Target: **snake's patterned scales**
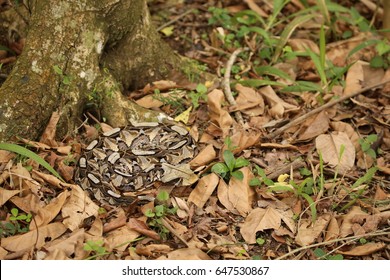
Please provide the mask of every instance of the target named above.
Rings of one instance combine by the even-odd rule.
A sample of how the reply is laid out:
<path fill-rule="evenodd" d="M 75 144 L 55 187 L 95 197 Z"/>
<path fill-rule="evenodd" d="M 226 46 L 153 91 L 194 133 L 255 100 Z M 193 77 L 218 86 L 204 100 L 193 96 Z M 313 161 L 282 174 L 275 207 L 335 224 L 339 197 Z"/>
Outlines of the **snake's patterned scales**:
<path fill-rule="evenodd" d="M 117 128 L 107 132 L 89 144 L 80 158 L 75 175 L 75 181 L 88 191 L 93 194 L 96 199 L 102 203 L 108 202 L 113 205 L 131 202 L 137 195 L 147 188 L 151 187 L 158 181 L 166 183 L 176 179 L 166 175 L 168 167 L 186 164 L 196 154 L 196 146 L 187 129 L 177 125 L 165 125 L 158 123 L 140 123 L 136 126 L 130 126 L 123 129 Z"/>

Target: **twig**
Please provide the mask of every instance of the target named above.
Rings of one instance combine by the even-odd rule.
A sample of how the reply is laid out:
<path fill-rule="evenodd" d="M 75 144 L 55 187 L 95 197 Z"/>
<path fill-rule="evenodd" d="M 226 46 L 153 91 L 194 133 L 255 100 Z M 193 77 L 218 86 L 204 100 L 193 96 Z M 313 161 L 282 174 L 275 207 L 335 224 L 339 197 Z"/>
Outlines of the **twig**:
<path fill-rule="evenodd" d="M 164 226 L 174 235 L 183 243 L 188 247 L 189 247 L 189 245 L 185 239 L 175 230 L 165 218 L 161 218 L 162 222 L 163 226 Z"/>
<path fill-rule="evenodd" d="M 189 14 L 195 11 L 195 9 L 191 9 L 183 13 L 166 23 L 157 28 L 157 31 L 160 31 L 166 27 L 174 23 L 180 19 L 188 14 Z"/>
<path fill-rule="evenodd" d="M 310 117 L 324 110 L 344 101 L 350 98 L 354 97 L 374 88 L 382 86 L 389 82 L 390 82 L 390 80 L 386 80 L 386 81 L 375 84 L 364 88 L 360 90 L 344 96 L 336 100 L 331 101 L 305 114 L 295 119 L 289 123 L 266 136 L 265 138 L 272 139 L 290 128 L 299 124 Z"/>
<path fill-rule="evenodd" d="M 244 48 L 240 48 L 235 50 L 231 55 L 226 65 L 226 68 L 222 84 L 224 91 L 225 96 L 230 105 L 235 106 L 233 105 L 238 105 L 237 104 L 231 92 L 230 84 L 230 80 L 231 70 L 234 63 L 239 53 L 249 50 L 250 49 L 246 47 Z M 235 114 L 236 118 L 240 125 L 244 125 L 243 117 L 242 116 L 240 111 L 236 111 Z"/>
<path fill-rule="evenodd" d="M 276 260 L 280 260 L 284 259 L 301 251 L 316 247 L 327 245 L 331 244 L 336 242 L 353 240 L 357 240 L 361 238 L 377 236 L 384 235 L 386 235 L 390 233 L 390 231 L 388 231 L 390 228 L 385 229 L 377 232 L 364 234 L 355 236 L 338 239 L 331 240 L 314 244 L 306 246 L 301 247 L 294 250 L 277 258 L 276 259 Z"/>

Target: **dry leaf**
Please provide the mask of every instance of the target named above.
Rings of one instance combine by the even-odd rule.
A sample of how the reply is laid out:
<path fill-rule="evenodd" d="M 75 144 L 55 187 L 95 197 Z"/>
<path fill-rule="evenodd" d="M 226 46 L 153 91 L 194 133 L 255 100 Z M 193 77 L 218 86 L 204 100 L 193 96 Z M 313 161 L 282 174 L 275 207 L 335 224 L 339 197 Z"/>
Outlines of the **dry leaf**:
<path fill-rule="evenodd" d="M 355 256 L 363 256 L 372 254 L 383 249 L 387 247 L 387 244 L 385 243 L 369 243 L 359 246 L 356 247 L 348 251 L 343 251 L 339 250 L 336 252 L 344 255 Z"/>
<path fill-rule="evenodd" d="M 244 217 L 252 210 L 252 205 L 255 199 L 255 192 L 253 188 L 249 184 L 250 180 L 254 177 L 251 171 L 248 167 L 244 167 L 240 169 L 244 176 L 242 180 L 240 180 L 234 177 L 231 178 L 228 184 L 228 196 L 229 200 L 237 211 Z"/>
<path fill-rule="evenodd" d="M 53 223 L 25 233 L 26 234 L 17 235 L 1 239 L 1 246 L 7 250 L 15 252 L 20 251 L 27 250 L 34 247 L 36 248 L 40 248 L 46 243 L 48 239 L 53 240 L 57 238 L 63 234 L 67 229 L 62 223 L 56 222 L 58 223 Z"/>
<path fill-rule="evenodd" d="M 300 245 L 301 246 L 306 246 L 311 244 L 315 242 L 318 237 L 325 232 L 325 230 L 328 225 L 331 218 L 330 214 L 325 214 L 316 218 L 316 220 L 313 226 L 312 222 L 308 219 L 304 220 L 301 220 L 300 226 L 299 226 L 297 235 L 295 239 L 296 243 Z"/>
<path fill-rule="evenodd" d="M 236 86 L 236 90 L 239 92 L 238 96 L 236 100 L 237 105 L 231 106 L 230 111 L 240 111 L 245 114 L 251 116 L 256 116 L 263 115 L 264 113 L 264 109 L 265 109 L 263 97 L 257 92 L 252 88 L 248 87 L 245 87 L 238 83 Z"/>
<path fill-rule="evenodd" d="M 339 173 L 343 174 L 349 170 L 354 166 L 355 158 L 355 148 L 353 144 L 346 133 L 340 132 L 335 132 L 326 135 L 324 134 L 318 136 L 315 141 L 317 151 L 321 152 L 324 162 L 327 163 L 333 167 L 337 167 Z"/>
<path fill-rule="evenodd" d="M 38 208 L 35 215 L 34 221 L 35 222 L 30 224 L 30 229 L 34 229 L 48 224 L 58 215 L 62 208 L 68 195 L 68 191 L 66 190 L 60 194 L 56 197 L 51 200 L 49 204 L 42 208 Z"/>
<path fill-rule="evenodd" d="M 200 179 L 197 185 L 193 191 L 191 193 L 188 198 L 188 202 L 190 203 L 191 202 L 195 204 L 198 208 L 203 208 L 203 207 L 215 189 L 218 183 L 219 179 L 219 178 L 216 174 L 212 173 L 210 174 L 205 176 Z"/>
<path fill-rule="evenodd" d="M 238 153 L 248 148 L 260 143 L 261 133 L 257 131 L 253 130 L 248 131 L 246 130 L 238 130 L 240 131 L 235 131 L 231 137 L 232 145 L 233 146 L 235 147 L 234 152 L 234 153 Z"/>
<path fill-rule="evenodd" d="M 268 16 L 268 14 L 262 9 L 258 6 L 254 0 L 244 0 L 244 1 L 252 11 L 256 12 L 257 14 L 264 18 L 267 18 Z"/>
<path fill-rule="evenodd" d="M 46 251 L 50 253 L 44 258 L 47 259 L 53 259 L 56 258 L 54 254 L 55 250 L 57 255 L 59 250 L 60 251 L 64 253 L 67 257 L 71 257 L 72 254 L 74 254 L 76 246 L 79 243 L 83 243 L 85 235 L 84 234 L 84 229 L 79 229 L 66 236 L 49 243 L 44 246 L 45 250 Z"/>
<path fill-rule="evenodd" d="M 218 89 L 215 89 L 209 93 L 208 96 L 208 102 L 207 100 L 208 105 L 210 120 L 215 124 L 221 129 L 223 133 L 223 137 L 225 137 L 229 134 L 230 128 L 234 122 L 232 118 L 228 112 L 222 108 L 222 104 L 226 102 L 225 101 L 224 95 L 222 91 Z"/>
<path fill-rule="evenodd" d="M 205 165 L 209 163 L 215 159 L 217 155 L 214 148 L 212 144 L 208 144 L 195 158 L 192 159 L 190 163 L 189 163 L 191 167 L 197 167 Z"/>
<path fill-rule="evenodd" d="M 352 228 L 353 222 L 354 224 L 353 219 L 357 216 L 364 215 L 368 216 L 368 214 L 361 210 L 362 209 L 358 206 L 353 206 L 350 211 L 346 214 L 342 216 L 342 222 L 340 228 L 340 237 L 345 237 L 353 233 Z"/>
<path fill-rule="evenodd" d="M 140 233 L 136 231 L 131 229 L 127 226 L 124 226 L 109 232 L 106 237 L 105 240 L 105 244 L 108 251 L 112 251 L 114 249 L 123 252 L 131 243 L 133 241 L 140 236 Z"/>
<path fill-rule="evenodd" d="M 174 251 L 170 252 L 164 256 L 159 257 L 158 260 L 211 260 L 211 258 L 205 253 L 201 250 L 196 248 L 181 248 L 183 249 L 178 249 Z"/>
<path fill-rule="evenodd" d="M 92 216 L 97 216 L 99 207 L 95 204 L 81 188 L 80 186 L 76 185 L 71 185 L 71 189 L 69 198 L 66 202 L 62 209 L 62 216 L 65 218 L 63 222 L 66 227 L 72 231 L 78 228 L 85 218 Z"/>
<path fill-rule="evenodd" d="M 142 221 L 134 218 L 130 218 L 128 223 L 127 224 L 127 225 L 129 228 L 130 229 L 142 234 L 143 234 L 151 238 L 156 240 L 160 240 L 160 236 L 156 232 L 152 230 Z"/>
<path fill-rule="evenodd" d="M 347 95 L 357 91 L 361 90 L 363 86 L 362 83 L 365 79 L 364 80 L 363 64 L 367 62 L 359 61 L 355 62 L 349 69 L 346 76 L 345 84 L 343 95 Z"/>
<path fill-rule="evenodd" d="M 22 191 L 20 190 L 9 190 L 2 188 L 0 188 L 0 206 L 4 205 L 9 199 L 18 194 Z"/>
<path fill-rule="evenodd" d="M 335 239 L 339 236 L 340 232 L 340 228 L 337 221 L 335 217 L 332 217 L 329 223 L 328 227 L 326 231 L 325 238 L 324 240 L 327 241 Z"/>
<path fill-rule="evenodd" d="M 277 118 L 281 118 L 286 112 L 293 111 L 298 111 L 300 108 L 294 105 L 292 105 L 284 101 L 280 98 L 277 95 L 271 86 L 264 86 L 266 87 L 262 87 L 259 91 L 261 94 L 266 100 L 270 107 L 270 112 L 269 112 L 273 117 Z"/>
<path fill-rule="evenodd" d="M 0 260 L 4 260 L 6 255 L 9 253 L 4 249 L 5 248 L 0 247 Z"/>
<path fill-rule="evenodd" d="M 45 129 L 40 139 L 40 142 L 48 145 L 51 147 L 55 147 L 57 146 L 57 142 L 55 141 L 56 129 L 57 124 L 60 118 L 60 114 L 56 111 L 52 113 L 52 114 L 48 124 Z"/>
<path fill-rule="evenodd" d="M 323 133 L 327 132 L 329 128 L 329 119 L 325 111 L 322 111 L 315 116 L 311 118 L 304 122 L 304 124 L 302 125 L 305 129 L 301 134 L 298 139 L 298 141 L 306 141 L 314 138 Z"/>
<path fill-rule="evenodd" d="M 259 231 L 263 231 L 269 229 L 278 229 L 281 225 L 281 221 L 282 221 L 280 213 L 276 210 L 271 207 L 267 207 L 266 209 L 260 208 L 256 208 L 251 211 L 246 218 L 244 222 L 241 226 L 240 232 L 245 240 L 248 244 L 252 244 L 256 243 L 256 233 Z"/>
<path fill-rule="evenodd" d="M 217 195 L 219 200 L 224 207 L 234 214 L 239 214 L 232 203 L 229 199 L 229 195 L 228 192 L 229 188 L 225 181 L 221 178 L 219 181 L 217 192 Z"/>

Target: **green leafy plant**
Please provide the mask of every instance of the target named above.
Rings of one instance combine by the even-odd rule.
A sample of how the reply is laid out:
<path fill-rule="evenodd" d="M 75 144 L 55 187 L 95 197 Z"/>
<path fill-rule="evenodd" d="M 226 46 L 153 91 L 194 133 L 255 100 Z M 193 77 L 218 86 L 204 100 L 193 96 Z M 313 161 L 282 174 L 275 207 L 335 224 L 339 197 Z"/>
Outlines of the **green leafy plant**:
<path fill-rule="evenodd" d="M 376 159 L 377 155 L 374 149 L 372 149 L 372 145 L 378 140 L 378 135 L 374 134 L 371 134 L 364 138 L 359 139 L 359 141 L 358 141 L 361 147 L 363 152 L 369 156 L 374 159 Z"/>
<path fill-rule="evenodd" d="M 377 167 L 373 167 L 369 169 L 368 169 L 364 176 L 361 177 L 357 180 L 355 182 L 351 187 L 351 192 L 349 196 L 351 197 L 351 201 L 350 201 L 345 205 L 342 207 L 340 211 L 343 211 L 349 208 L 356 203 L 356 202 L 362 195 L 365 190 L 366 190 L 367 186 L 360 188 L 359 187 L 370 182 L 377 171 L 378 169 Z M 357 190 L 357 192 L 354 191 Z"/>
<path fill-rule="evenodd" d="M 51 167 L 49 163 L 48 163 L 38 155 L 35 153 L 19 145 L 10 143 L 0 143 L 0 150 L 6 150 L 29 158 L 35 161 L 39 164 L 41 165 L 51 173 L 62 181 L 64 181 L 58 173 Z"/>
<path fill-rule="evenodd" d="M 109 253 L 105 247 L 103 246 L 104 242 L 103 240 L 99 240 L 95 241 L 91 240 L 89 240 L 84 244 L 83 249 L 91 254 L 87 259 L 96 259 L 99 257 L 109 254 Z"/>
<path fill-rule="evenodd" d="M 319 258 L 317 259 L 324 260 L 343 260 L 343 255 L 340 254 L 332 255 L 327 254 L 324 250 L 320 248 L 317 248 L 313 250 L 315 256 Z"/>
<path fill-rule="evenodd" d="M 177 211 L 177 207 L 171 207 L 169 204 L 169 194 L 165 191 L 160 191 L 156 197 L 157 205 L 155 205 L 153 209 L 149 209 L 144 213 L 146 217 L 148 217 L 149 222 L 148 223 L 151 227 L 157 230 L 162 239 L 166 240 L 168 233 L 169 235 L 169 230 L 164 226 L 164 222 L 163 220 L 166 216 L 171 215 L 175 215 Z"/>
<path fill-rule="evenodd" d="M 232 151 L 233 149 L 231 146 L 231 141 L 228 137 L 225 141 L 225 146 L 226 144 L 227 148 L 223 153 L 223 158 L 224 162 L 222 164 L 221 162 L 217 163 L 212 166 L 211 171 L 219 175 L 226 180 L 228 180 L 232 177 L 234 177 L 240 180 L 244 179 L 243 178 L 243 174 L 240 170 L 236 170 L 242 167 L 247 166 L 249 165 L 249 161 L 241 157 L 240 157 L 236 159 Z"/>
<path fill-rule="evenodd" d="M 0 237 L 3 238 L 8 236 L 12 236 L 19 233 L 25 233 L 29 231 L 29 225 L 32 219 L 32 215 L 30 214 L 20 213 L 18 208 L 13 208 L 10 210 L 11 216 L 9 217 L 9 221 L 0 223 Z"/>
<path fill-rule="evenodd" d="M 261 168 L 257 165 L 254 165 L 254 169 L 253 172 L 256 177 L 252 178 L 249 183 L 251 187 L 252 186 L 256 186 L 259 187 L 263 184 L 265 184 L 267 186 L 272 186 L 275 184 L 271 179 L 267 178 L 266 173 L 265 175 L 265 170 Z"/>
<path fill-rule="evenodd" d="M 208 91 L 207 87 L 203 84 L 198 84 L 195 90 L 196 91 L 190 91 L 188 95 L 190 98 L 194 109 L 197 109 L 199 106 L 199 101 L 202 100 L 207 101 L 207 91 Z"/>

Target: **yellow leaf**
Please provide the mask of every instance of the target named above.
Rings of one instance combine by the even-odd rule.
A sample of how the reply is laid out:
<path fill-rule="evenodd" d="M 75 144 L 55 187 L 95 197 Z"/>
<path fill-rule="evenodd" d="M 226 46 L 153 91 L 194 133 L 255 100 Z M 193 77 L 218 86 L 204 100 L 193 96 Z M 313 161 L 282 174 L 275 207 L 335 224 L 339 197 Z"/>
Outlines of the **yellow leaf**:
<path fill-rule="evenodd" d="M 164 35 L 168 37 L 172 35 L 173 34 L 174 26 L 170 26 L 163 28 L 161 31 Z"/>
<path fill-rule="evenodd" d="M 192 106 L 190 106 L 190 107 L 179 115 L 174 119 L 176 122 L 180 122 L 180 121 L 184 123 L 184 124 L 188 124 L 187 123 L 189 119 L 190 113 L 192 109 Z"/>

